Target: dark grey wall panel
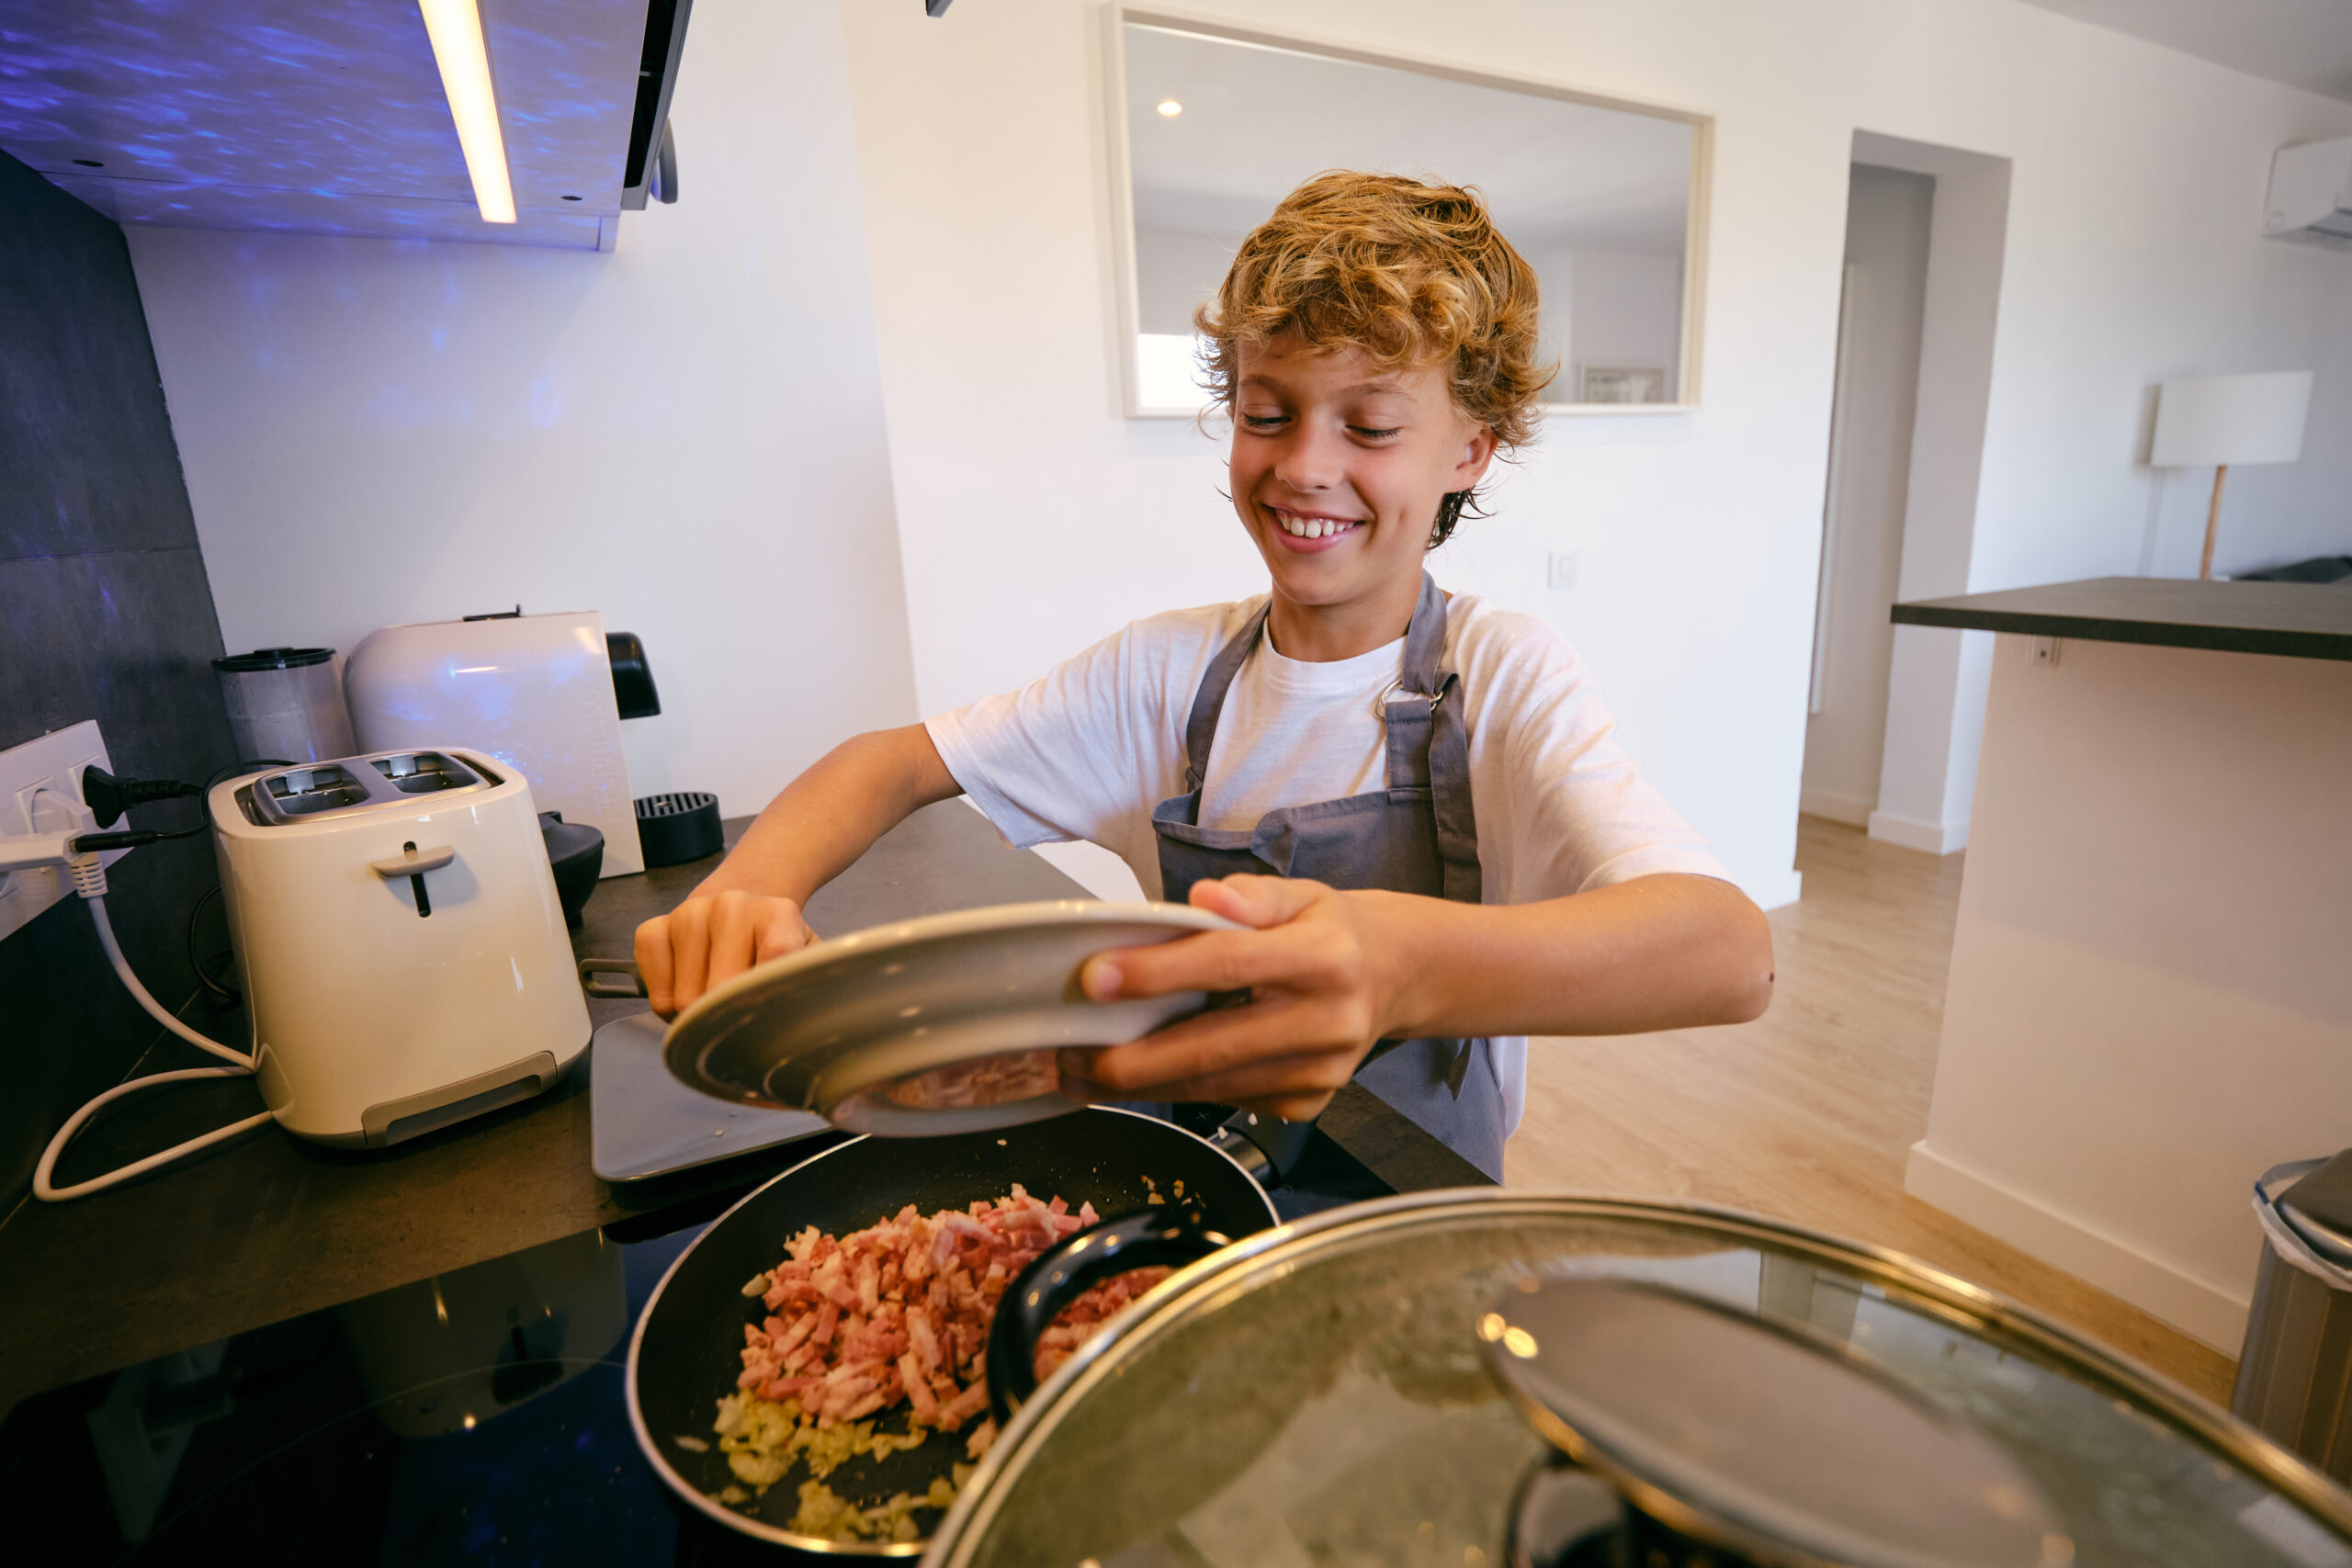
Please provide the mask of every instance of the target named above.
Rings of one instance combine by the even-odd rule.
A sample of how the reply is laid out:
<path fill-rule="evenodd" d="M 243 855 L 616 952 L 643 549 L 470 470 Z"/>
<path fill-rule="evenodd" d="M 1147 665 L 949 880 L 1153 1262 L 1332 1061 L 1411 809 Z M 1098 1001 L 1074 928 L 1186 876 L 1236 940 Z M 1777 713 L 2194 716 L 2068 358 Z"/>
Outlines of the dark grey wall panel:
<path fill-rule="evenodd" d="M 143 315 L 119 228 L 12 159 L 0 153 L 0 413 L 9 427 L 0 436 L 0 558 L 194 547 L 197 537 Z"/>
<path fill-rule="evenodd" d="M 234 758 L 210 660 L 221 651 L 219 627 L 130 258 L 119 227 L 0 153 L 0 749 L 85 719 L 97 719 L 118 773 L 200 780 Z M 163 1032 L 116 983 L 79 899 L 65 899 L 0 945 L 0 1217 L 25 1193 L 41 1145 L 76 1105 L 119 1079 Z M 183 956 L 182 930 L 193 904 L 216 880 L 209 840 L 201 838 L 135 850 L 111 874 L 110 914 L 134 968 L 166 1006 L 186 1004 L 198 987 Z M 192 802 L 141 808 L 141 827 L 194 821 Z M 242 1015 L 198 1019 L 210 1032 L 239 1039 Z"/>

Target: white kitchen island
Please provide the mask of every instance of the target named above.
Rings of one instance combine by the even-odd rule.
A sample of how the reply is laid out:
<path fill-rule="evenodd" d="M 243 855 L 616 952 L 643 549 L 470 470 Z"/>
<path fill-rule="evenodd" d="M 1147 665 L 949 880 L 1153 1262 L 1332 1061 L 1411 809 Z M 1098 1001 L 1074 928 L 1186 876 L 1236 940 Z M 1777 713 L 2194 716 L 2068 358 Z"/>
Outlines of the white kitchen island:
<path fill-rule="evenodd" d="M 2352 1146 L 2352 586 L 2107 579 L 1895 606 L 1895 621 L 1998 632 L 1928 1133 L 1912 1149 L 1905 1185 L 1910 1193 L 2097 1285 L 2233 1356 L 2239 1349 L 2262 1241 L 2248 1202 L 2254 1179 L 2271 1165 Z"/>

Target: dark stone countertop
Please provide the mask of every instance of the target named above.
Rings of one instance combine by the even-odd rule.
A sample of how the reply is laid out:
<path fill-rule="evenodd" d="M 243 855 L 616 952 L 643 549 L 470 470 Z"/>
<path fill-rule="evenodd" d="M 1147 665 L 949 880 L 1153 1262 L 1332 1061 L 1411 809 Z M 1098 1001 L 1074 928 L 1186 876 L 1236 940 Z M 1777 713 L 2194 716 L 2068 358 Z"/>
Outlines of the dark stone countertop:
<path fill-rule="evenodd" d="M 639 1226 L 675 1209 L 712 1206 L 805 1156 L 807 1150 L 773 1150 L 618 1188 L 593 1175 L 586 1054 L 560 1085 L 537 1099 L 383 1151 L 347 1153 L 266 1130 L 114 1190 L 60 1205 L 26 1201 L 0 1228 L 0 1416 L 25 1395 L 600 1226 Z M 1087 896 L 1042 859 L 1007 848 L 983 817 L 957 799 L 916 813 L 812 900 L 808 916 L 820 933 L 837 934 L 893 919 L 980 905 Z M 82 1179 L 260 1108 L 250 1079 L 175 1084 L 127 1100 L 78 1140 L 59 1166 L 60 1181 Z M 1338 1148 L 1394 1190 L 1487 1184 L 1479 1171 L 1358 1086 L 1347 1086 L 1319 1124 Z M 578 955 L 627 956 L 636 924 L 683 899 L 716 860 L 602 881 L 573 939 Z M 152 1072 L 208 1060 L 176 1041 L 152 1053 L 134 1071 Z M 190 1022 L 224 1039 L 240 1036 L 241 1013 L 190 1017 Z M 641 1001 L 590 1001 L 595 1025 L 645 1008 Z M 730 845 L 750 819 L 729 823 Z"/>
<path fill-rule="evenodd" d="M 1894 604 L 1890 618 L 1899 624 L 2343 660 L 2352 660 L 2352 587 L 2335 584 L 2110 577 Z"/>

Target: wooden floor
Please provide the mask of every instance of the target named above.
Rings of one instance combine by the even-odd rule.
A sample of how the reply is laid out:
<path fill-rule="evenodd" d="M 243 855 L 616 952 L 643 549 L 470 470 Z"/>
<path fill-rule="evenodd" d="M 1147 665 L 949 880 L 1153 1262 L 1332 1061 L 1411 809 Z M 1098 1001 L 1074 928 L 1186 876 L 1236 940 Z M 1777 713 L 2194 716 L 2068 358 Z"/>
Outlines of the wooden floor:
<path fill-rule="evenodd" d="M 1527 1113 L 1506 1155 L 1510 1184 L 1701 1201 L 1734 1206 L 1899 1250 L 2034 1307 L 2226 1405 L 2235 1362 L 2105 1293 L 1903 1193 L 1906 1151 L 1926 1131 L 1962 856 L 1938 857 L 1871 840 L 1859 829 L 1803 817 L 1795 862 L 1804 879 L 1802 902 L 1773 913 L 1777 998 L 1765 1018 L 1748 1025 L 1603 1039 L 1547 1039 L 1532 1042 Z"/>

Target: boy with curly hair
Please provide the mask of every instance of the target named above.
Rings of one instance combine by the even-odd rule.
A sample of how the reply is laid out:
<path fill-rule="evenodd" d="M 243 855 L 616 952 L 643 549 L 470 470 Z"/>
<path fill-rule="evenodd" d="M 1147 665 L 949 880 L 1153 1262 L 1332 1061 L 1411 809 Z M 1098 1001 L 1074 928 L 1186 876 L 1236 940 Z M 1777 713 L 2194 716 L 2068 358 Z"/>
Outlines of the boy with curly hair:
<path fill-rule="evenodd" d="M 1475 504 L 1491 460 L 1526 443 L 1548 373 L 1536 364 L 1537 281 L 1471 191 L 1387 175 L 1331 172 L 1301 186 L 1242 244 L 1216 298 L 1196 314 L 1213 399 L 1232 420 L 1229 497 L 1271 574 L 1265 595 L 1137 621 L 1024 687 L 907 728 L 853 739 L 793 782 L 685 905 L 639 929 L 636 953 L 658 1011 L 673 1012 L 722 979 L 812 941 L 800 905 L 919 806 L 967 793 L 1014 846 L 1084 839 L 1120 853 L 1149 894 L 1216 911 L 1246 929 L 1097 956 L 1080 982 L 1099 1000 L 1200 990 L 1248 992 L 1247 1004 L 1199 1014 L 1126 1045 L 1062 1053 L 1063 1091 L 1077 1099 L 1216 1101 L 1288 1119 L 1311 1118 L 1351 1076 L 1498 1179 L 1524 1099 L 1526 1034 L 1610 1034 L 1747 1020 L 1770 1000 L 1770 928 L 1695 834 L 1636 771 L 1574 650 L 1547 623 L 1438 590 L 1422 561 Z"/>

